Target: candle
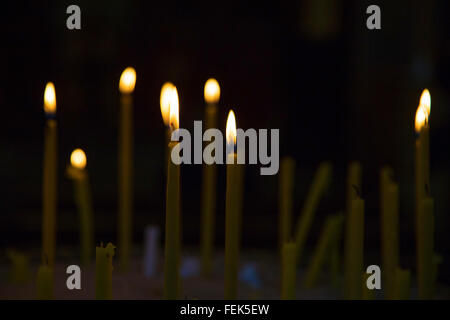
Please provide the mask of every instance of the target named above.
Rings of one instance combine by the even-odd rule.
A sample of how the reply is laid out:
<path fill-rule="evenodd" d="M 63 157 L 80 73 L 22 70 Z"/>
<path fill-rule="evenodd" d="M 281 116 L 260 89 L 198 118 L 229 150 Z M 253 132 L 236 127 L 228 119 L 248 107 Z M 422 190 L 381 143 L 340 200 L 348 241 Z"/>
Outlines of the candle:
<path fill-rule="evenodd" d="M 429 299 L 433 298 L 433 293 L 435 274 L 434 255 L 433 251 L 434 225 L 434 200 L 426 195 L 420 202 L 418 217 L 418 249 L 417 254 L 418 286 L 419 299 Z"/>
<path fill-rule="evenodd" d="M 118 236 L 118 241 L 119 263 L 121 270 L 128 270 L 130 251 L 132 240 L 132 212 L 133 201 L 132 197 L 133 193 L 132 189 L 133 163 L 133 101 L 132 92 L 134 91 L 136 79 L 136 71 L 132 68 L 128 66 L 123 72 L 120 78 L 119 85 L 119 89 L 121 93 L 120 118 L 119 151 L 119 177 L 118 181 L 119 185 L 118 203 L 119 205 Z"/>
<path fill-rule="evenodd" d="M 349 244 L 347 256 L 348 262 L 346 272 L 346 297 L 349 299 L 360 299 L 362 295 L 361 291 L 363 279 L 361 275 L 363 274 L 363 267 L 364 223 L 364 201 L 358 195 L 357 198 L 351 201 L 351 207 L 348 215 L 349 223 L 349 229 L 347 235 L 349 238 Z"/>
<path fill-rule="evenodd" d="M 165 127 L 166 125 L 165 148 L 165 159 L 164 163 L 166 166 L 169 155 L 168 145 L 171 139 L 170 118 L 170 100 L 172 95 L 172 91 L 175 86 L 171 82 L 167 82 L 163 84 L 161 89 L 160 100 L 160 107 L 163 120 Z M 166 168 L 164 168 L 165 174 L 167 173 Z"/>
<path fill-rule="evenodd" d="M 385 283 L 385 294 L 388 299 L 394 299 L 395 283 L 395 273 L 398 266 L 399 257 L 398 256 L 398 202 L 398 185 L 391 180 L 392 173 L 392 169 L 388 167 L 384 167 L 381 171 L 380 178 L 380 200 L 381 216 L 382 264 L 383 276 Z"/>
<path fill-rule="evenodd" d="M 287 157 L 281 160 L 280 170 L 279 177 L 279 245 L 281 250 L 284 243 L 288 241 L 292 236 L 292 219 L 293 197 L 294 184 L 295 172 L 295 161 L 293 158 Z"/>
<path fill-rule="evenodd" d="M 44 155 L 43 178 L 43 215 L 42 238 L 42 259 L 48 261 L 48 266 L 53 266 L 55 257 L 56 225 L 57 203 L 57 132 L 56 109 L 56 102 L 55 89 L 53 83 L 49 82 L 46 86 L 44 94 L 44 109 L 46 117 L 46 123 L 44 143 Z"/>
<path fill-rule="evenodd" d="M 70 156 L 71 165 L 67 169 L 67 174 L 74 181 L 75 200 L 79 213 L 80 231 L 81 253 L 81 260 L 84 265 L 88 265 L 91 260 L 94 246 L 93 231 L 93 214 L 91 196 L 89 188 L 89 179 L 87 170 L 85 169 L 87 161 L 84 151 L 80 149 L 75 149 Z"/>
<path fill-rule="evenodd" d="M 179 155 L 176 152 L 172 154 L 172 150 L 178 145 L 178 141 L 171 141 L 168 146 L 169 150 L 167 177 L 166 206 L 165 235 L 165 250 L 164 273 L 164 299 L 175 299 L 179 298 L 179 271 L 181 248 L 181 241 L 180 237 L 181 233 L 180 210 L 180 166 L 172 161 Z M 179 128 L 179 104 L 177 91 L 175 87 L 171 90 L 170 105 L 170 127 L 172 131 L 172 138 L 176 133 L 173 132 Z"/>
<path fill-rule="evenodd" d="M 37 299 L 42 300 L 48 300 L 53 299 L 54 282 L 53 281 L 53 271 L 51 267 L 46 264 L 44 264 L 39 267 L 37 275 L 37 280 L 36 284 L 37 288 Z"/>
<path fill-rule="evenodd" d="M 217 167 L 213 164 L 203 164 L 202 189 L 202 235 L 201 242 L 202 264 L 202 272 L 204 276 L 209 276 L 212 268 L 212 259 L 214 243 L 214 228 L 215 216 Z M 205 130 L 217 127 L 217 106 L 220 96 L 220 87 L 217 81 L 211 78 L 205 83 L 204 90 L 204 97 L 206 102 L 205 117 Z"/>
<path fill-rule="evenodd" d="M 309 266 L 306 273 L 304 284 L 305 288 L 312 288 L 315 284 L 322 270 L 327 258 L 330 257 L 331 250 L 336 242 L 339 230 L 341 227 L 343 220 L 343 215 L 332 215 L 326 219 L 325 223 L 323 228 Z"/>
<path fill-rule="evenodd" d="M 96 247 L 96 265 L 95 284 L 96 282 L 95 291 L 95 296 L 97 300 L 110 300 L 113 298 L 112 289 L 112 275 L 113 269 L 112 260 L 115 253 L 115 246 L 109 242 L 105 248 L 101 243 L 100 247 Z"/>
<path fill-rule="evenodd" d="M 330 163 L 326 162 L 319 165 L 319 166 L 313 179 L 313 182 L 310 188 L 304 205 L 301 214 L 297 223 L 296 230 L 295 239 L 297 246 L 297 262 L 299 262 L 304 244 L 306 240 L 313 219 L 321 197 L 329 185 L 331 178 L 332 167 Z"/>
<path fill-rule="evenodd" d="M 362 272 L 361 279 L 362 279 L 361 288 L 362 295 L 361 299 L 364 300 L 373 300 L 374 298 L 374 293 L 375 289 L 372 290 L 367 287 L 367 280 L 370 276 L 371 275 L 365 272 Z"/>
<path fill-rule="evenodd" d="M 405 269 L 397 268 L 395 274 L 395 282 L 394 299 L 401 300 L 406 300 L 410 298 L 410 271 Z"/>
<path fill-rule="evenodd" d="M 29 260 L 28 256 L 24 254 L 12 249 L 8 249 L 6 253 L 11 262 L 11 267 L 9 275 L 10 280 L 14 283 L 19 284 L 25 284 L 30 280 Z"/>
<path fill-rule="evenodd" d="M 239 255 L 240 227 L 240 192 L 241 184 L 240 171 L 237 164 L 237 156 L 235 152 L 236 144 L 236 121 L 234 113 L 231 109 L 227 117 L 226 131 L 227 153 L 226 193 L 225 224 L 225 284 L 224 293 L 225 299 L 237 299 Z"/>
<path fill-rule="evenodd" d="M 282 268 L 281 295 L 281 299 L 286 300 L 291 300 L 295 299 L 296 295 L 296 246 L 295 242 L 288 242 L 283 243 L 282 250 Z"/>

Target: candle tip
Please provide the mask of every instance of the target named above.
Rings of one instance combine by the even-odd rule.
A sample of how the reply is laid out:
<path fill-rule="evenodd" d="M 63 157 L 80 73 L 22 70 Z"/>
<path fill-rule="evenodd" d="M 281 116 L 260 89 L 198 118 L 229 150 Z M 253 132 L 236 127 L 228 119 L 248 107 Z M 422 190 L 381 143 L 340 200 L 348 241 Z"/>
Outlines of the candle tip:
<path fill-rule="evenodd" d="M 52 82 L 48 82 L 46 85 L 44 93 L 44 110 L 46 114 L 55 114 L 56 110 L 56 97 L 54 84 Z"/>
<path fill-rule="evenodd" d="M 119 85 L 119 89 L 121 93 L 131 93 L 134 91 L 136 80 L 136 74 L 135 69 L 131 67 L 127 67 L 122 73 L 120 78 Z"/>
<path fill-rule="evenodd" d="M 209 103 L 218 103 L 218 102 L 220 98 L 220 87 L 216 79 L 212 78 L 211 78 L 206 81 L 204 88 L 204 97 L 206 102 Z"/>

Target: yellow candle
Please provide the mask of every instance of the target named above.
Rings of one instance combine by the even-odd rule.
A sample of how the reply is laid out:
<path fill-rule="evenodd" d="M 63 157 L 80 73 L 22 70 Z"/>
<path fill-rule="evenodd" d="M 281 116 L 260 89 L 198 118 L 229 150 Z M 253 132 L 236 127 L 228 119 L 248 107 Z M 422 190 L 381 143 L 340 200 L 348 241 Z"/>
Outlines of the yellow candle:
<path fill-rule="evenodd" d="M 55 89 L 53 83 L 49 82 L 46 86 L 44 96 L 44 110 L 47 118 L 45 131 L 44 150 L 43 185 L 43 215 L 42 238 L 42 259 L 48 261 L 49 266 L 53 266 L 55 257 L 56 227 L 57 201 L 57 124 L 55 116 L 56 114 L 56 102 Z"/>
<path fill-rule="evenodd" d="M 395 283 L 395 275 L 398 264 L 399 257 L 398 256 L 398 203 L 398 185 L 391 180 L 392 173 L 392 169 L 386 167 L 381 170 L 380 181 L 380 206 L 381 210 L 382 254 L 382 265 L 385 293 L 388 299 L 394 299 Z"/>
<path fill-rule="evenodd" d="M 67 175 L 74 181 L 75 197 L 76 204 L 78 208 L 80 227 L 81 257 L 82 265 L 88 265 L 92 258 L 92 252 L 94 247 L 93 228 L 93 217 L 92 202 L 89 187 L 89 179 L 87 171 L 85 168 L 87 163 L 86 156 L 83 150 L 79 149 L 75 149 L 72 153 L 70 159 L 71 164 L 67 169 Z"/>
<path fill-rule="evenodd" d="M 53 269 L 46 264 L 44 264 L 39 267 L 37 275 L 37 280 L 36 284 L 37 288 L 37 299 L 42 300 L 49 300 L 53 299 L 54 282 L 53 281 Z"/>
<path fill-rule="evenodd" d="M 348 217 L 349 221 L 349 228 L 347 235 L 349 238 L 349 244 L 348 261 L 346 273 L 346 297 L 349 299 L 361 299 L 362 295 L 361 290 L 363 280 L 361 276 L 363 273 L 363 261 L 364 229 L 364 201 L 358 197 L 352 201 Z"/>
<path fill-rule="evenodd" d="M 433 299 L 433 293 L 435 274 L 433 244 L 434 232 L 434 200 L 429 197 L 424 197 L 420 203 L 418 221 L 418 244 L 417 259 L 418 281 L 418 291 L 420 299 Z"/>
<path fill-rule="evenodd" d="M 176 152 L 172 154 L 173 148 L 177 146 L 178 142 L 169 142 L 169 152 L 167 176 L 166 209 L 165 232 L 165 251 L 164 274 L 164 299 L 179 299 L 179 270 L 181 250 L 180 203 L 180 166 L 172 161 L 178 156 Z M 170 127 L 174 130 L 179 129 L 179 105 L 178 96 L 175 86 L 171 92 L 170 103 Z"/>
<path fill-rule="evenodd" d="M 285 242 L 282 247 L 282 271 L 281 294 L 281 298 L 284 300 L 292 300 L 296 298 L 296 246 L 295 242 Z"/>
<path fill-rule="evenodd" d="M 324 225 L 309 266 L 306 273 L 304 284 L 305 288 L 310 288 L 315 285 L 320 274 L 326 261 L 327 257 L 330 257 L 331 249 L 333 248 L 333 244 L 336 243 L 336 237 L 341 227 L 344 218 L 340 215 L 334 215 L 327 218 Z"/>
<path fill-rule="evenodd" d="M 395 278 L 395 284 L 394 299 L 401 300 L 406 300 L 410 298 L 410 271 L 404 269 L 398 268 L 396 269 Z"/>
<path fill-rule="evenodd" d="M 133 105 L 132 92 L 134 91 L 136 79 L 136 74 L 134 68 L 128 67 L 123 72 L 120 78 L 119 85 L 119 89 L 121 93 L 120 118 L 119 151 L 119 188 L 118 201 L 119 207 L 118 236 L 118 241 L 119 263 L 121 270 L 128 270 L 130 252 L 132 240 L 133 182 L 132 178 L 133 174 Z"/>
<path fill-rule="evenodd" d="M 330 163 L 322 163 L 317 170 L 307 196 L 306 201 L 304 205 L 296 227 L 295 239 L 297 246 L 297 262 L 299 262 L 303 248 L 305 242 L 309 232 L 311 224 L 313 219 L 321 197 L 323 195 L 331 180 L 332 167 Z"/>
<path fill-rule="evenodd" d="M 288 157 L 281 159 L 280 171 L 279 176 L 279 245 L 281 250 L 284 243 L 290 240 L 292 236 L 292 218 L 293 200 L 293 196 L 295 173 L 295 159 Z"/>
<path fill-rule="evenodd" d="M 216 204 L 216 183 L 217 169 L 214 164 L 203 164 L 202 189 L 202 236 L 201 241 L 202 263 L 202 272 L 204 276 L 209 276 L 211 273 L 214 242 L 214 227 Z M 205 111 L 205 130 L 217 127 L 217 106 L 220 96 L 220 87 L 217 81 L 211 78 L 206 83 L 204 89 L 204 97 L 207 104 Z"/>
<path fill-rule="evenodd" d="M 237 163 L 237 156 L 235 152 L 236 140 L 236 121 L 234 111 L 230 110 L 227 121 L 226 130 L 227 152 L 226 196 L 225 221 L 225 276 L 224 293 L 225 299 L 237 299 L 238 279 L 239 257 L 240 227 L 241 200 L 240 192 L 242 191 L 240 185 L 242 180 L 239 176 L 240 172 Z"/>
<path fill-rule="evenodd" d="M 96 280 L 95 295 L 97 300 L 110 300 L 113 298 L 112 287 L 112 275 L 113 269 L 112 260 L 114 256 L 115 252 L 115 246 L 109 242 L 106 247 L 101 246 L 96 248 L 96 269 L 95 282 Z"/>

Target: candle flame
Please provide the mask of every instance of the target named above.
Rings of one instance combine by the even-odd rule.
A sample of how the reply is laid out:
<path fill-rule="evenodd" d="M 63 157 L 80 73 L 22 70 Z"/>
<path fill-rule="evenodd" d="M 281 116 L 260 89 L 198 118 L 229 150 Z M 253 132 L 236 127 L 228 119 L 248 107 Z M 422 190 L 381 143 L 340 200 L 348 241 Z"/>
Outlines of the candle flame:
<path fill-rule="evenodd" d="M 164 124 L 169 127 L 170 115 L 170 101 L 172 93 L 174 86 L 171 82 L 165 82 L 161 89 L 160 102 L 160 104 L 161 112 Z"/>
<path fill-rule="evenodd" d="M 216 79 L 212 78 L 209 78 L 205 84 L 204 89 L 204 97 L 206 102 L 209 103 L 216 103 L 219 101 L 220 97 L 220 87 Z"/>
<path fill-rule="evenodd" d="M 79 149 L 76 149 L 71 153 L 70 160 L 72 166 L 80 170 L 85 168 L 86 166 L 87 161 L 86 156 L 83 150 L 78 148 Z"/>
<path fill-rule="evenodd" d="M 53 83 L 52 82 L 48 82 L 45 89 L 44 94 L 44 109 L 45 113 L 50 114 L 54 114 L 56 111 L 56 101 L 55 88 Z"/>
<path fill-rule="evenodd" d="M 131 67 L 127 67 L 122 73 L 120 78 L 119 85 L 119 89 L 121 93 L 131 93 L 134 91 L 136 80 L 136 74 L 135 69 Z"/>
<path fill-rule="evenodd" d="M 236 143 L 236 137 L 237 133 L 236 130 L 236 119 L 233 110 L 230 110 L 228 115 L 226 127 L 226 141 L 227 145 L 235 145 Z"/>
<path fill-rule="evenodd" d="M 425 109 L 426 110 L 427 118 L 428 118 L 431 112 L 431 98 L 430 93 L 428 89 L 424 89 L 421 95 L 420 101 L 420 105 L 422 105 Z"/>
<path fill-rule="evenodd" d="M 427 120 L 427 113 L 426 109 L 423 105 L 419 105 L 416 112 L 415 121 L 415 129 L 416 133 L 420 133 L 420 132 L 422 128 L 425 124 Z"/>
<path fill-rule="evenodd" d="M 175 130 L 179 128 L 179 100 L 177 90 L 175 86 L 174 85 L 171 91 L 169 102 L 170 118 L 170 126 L 171 130 Z"/>

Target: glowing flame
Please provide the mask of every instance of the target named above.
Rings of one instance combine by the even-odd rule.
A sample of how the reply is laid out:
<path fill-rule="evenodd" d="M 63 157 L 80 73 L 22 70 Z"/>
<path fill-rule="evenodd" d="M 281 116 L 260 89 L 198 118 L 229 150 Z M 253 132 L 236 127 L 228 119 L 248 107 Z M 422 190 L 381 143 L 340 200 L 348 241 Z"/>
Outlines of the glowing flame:
<path fill-rule="evenodd" d="M 423 105 L 419 105 L 416 112 L 415 121 L 415 129 L 416 133 L 420 133 L 420 131 L 425 124 L 427 120 L 427 112 L 424 106 Z"/>
<path fill-rule="evenodd" d="M 127 67 L 122 73 L 120 78 L 119 85 L 119 89 L 121 93 L 131 93 L 134 91 L 136 80 L 136 74 L 135 69 L 131 67 Z"/>
<path fill-rule="evenodd" d="M 431 110 L 431 100 L 430 91 L 429 93 L 428 89 L 424 89 L 421 95 L 420 102 L 419 106 L 420 105 L 424 107 L 426 111 L 427 117 L 428 118 L 430 114 Z"/>
<path fill-rule="evenodd" d="M 76 168 L 79 169 L 84 169 L 86 166 L 87 161 L 86 156 L 83 150 L 81 149 L 75 149 L 71 154 L 70 159 L 71 165 Z"/>
<path fill-rule="evenodd" d="M 219 101 L 220 95 L 220 87 L 216 79 L 212 78 L 209 78 L 205 84 L 204 89 L 204 97 L 206 102 L 209 103 L 216 103 Z"/>
<path fill-rule="evenodd" d="M 55 88 L 53 83 L 52 82 L 48 82 L 45 89 L 44 96 L 44 109 L 45 113 L 50 114 L 54 114 L 56 111 L 56 101 Z"/>
<path fill-rule="evenodd" d="M 226 127 L 226 139 L 227 145 L 235 145 L 236 143 L 236 138 L 237 134 L 236 129 L 236 122 L 235 115 L 233 111 L 234 110 L 230 110 L 228 115 Z"/>
<path fill-rule="evenodd" d="M 179 128 L 179 102 L 177 90 L 175 86 L 174 86 L 171 91 L 169 102 L 170 118 L 170 126 L 171 130 L 174 130 Z"/>
<path fill-rule="evenodd" d="M 170 117 L 170 101 L 172 93 L 172 89 L 176 87 L 170 82 L 165 82 L 161 89 L 160 102 L 160 104 L 161 112 L 164 124 L 167 126 L 169 125 Z"/>

